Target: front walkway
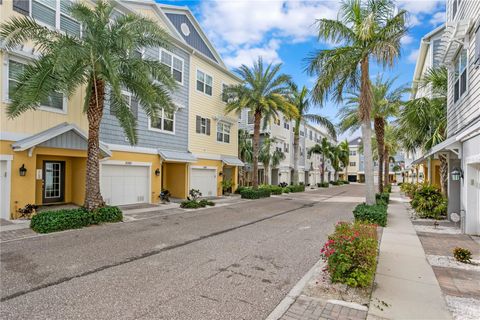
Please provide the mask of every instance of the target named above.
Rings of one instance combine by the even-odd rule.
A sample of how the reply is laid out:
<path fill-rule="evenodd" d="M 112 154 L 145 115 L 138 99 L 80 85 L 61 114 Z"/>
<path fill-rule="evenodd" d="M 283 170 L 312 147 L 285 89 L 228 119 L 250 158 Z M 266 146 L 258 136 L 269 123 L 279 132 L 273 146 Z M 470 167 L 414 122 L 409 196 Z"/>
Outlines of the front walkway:
<path fill-rule="evenodd" d="M 452 318 L 448 310 L 436 277 L 426 258 L 425 253 L 410 219 L 410 215 L 407 209 L 408 203 L 406 199 L 402 198 L 396 187 L 392 194 L 388 212 L 389 213 L 387 226 L 383 231 L 379 259 L 375 281 L 375 288 L 373 292 L 367 319 L 434 319 L 438 320 Z"/>

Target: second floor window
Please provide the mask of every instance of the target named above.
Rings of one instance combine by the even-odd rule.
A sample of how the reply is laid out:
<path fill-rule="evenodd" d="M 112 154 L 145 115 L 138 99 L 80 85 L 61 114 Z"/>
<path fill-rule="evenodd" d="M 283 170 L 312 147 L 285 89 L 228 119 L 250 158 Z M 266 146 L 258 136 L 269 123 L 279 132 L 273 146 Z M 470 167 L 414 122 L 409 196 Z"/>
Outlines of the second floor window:
<path fill-rule="evenodd" d="M 353 167 L 354 166 L 356 166 L 356 162 L 350 162 L 349 165 Z"/>
<path fill-rule="evenodd" d="M 353 150 L 349 152 L 350 156 L 356 156 L 356 152 L 357 151 Z"/>
<path fill-rule="evenodd" d="M 210 119 L 201 117 L 202 116 L 196 116 L 196 133 L 204 134 L 206 135 L 210 135 Z"/>
<path fill-rule="evenodd" d="M 80 24 L 71 17 L 70 16 L 69 7 L 72 1 L 66 0 L 31 0 L 31 17 L 42 23 L 75 36 L 80 36 Z"/>
<path fill-rule="evenodd" d="M 225 123 L 219 122 L 217 125 L 217 141 L 219 142 L 230 143 L 230 125 Z"/>
<path fill-rule="evenodd" d="M 288 130 L 289 130 L 290 126 L 289 122 L 286 120 L 285 120 L 284 124 L 284 128 Z"/>
<path fill-rule="evenodd" d="M 206 94 L 210 96 L 212 96 L 212 90 L 213 80 L 212 76 L 209 75 L 199 70 L 197 70 L 197 82 L 196 86 L 197 90 Z"/>
<path fill-rule="evenodd" d="M 249 110 L 247 112 L 247 124 L 254 124 L 254 121 L 253 112 Z"/>
<path fill-rule="evenodd" d="M 313 134 L 311 130 L 309 132 L 309 139 L 312 140 L 313 140 Z"/>
<path fill-rule="evenodd" d="M 26 64 L 22 62 L 15 60 L 10 59 L 8 62 L 8 99 L 10 99 L 19 84 L 18 78 L 24 71 Z M 64 97 L 62 93 L 57 92 L 53 92 L 45 99 L 40 104 L 41 107 L 51 108 L 52 109 L 62 111 L 64 110 Z"/>
<path fill-rule="evenodd" d="M 169 112 L 163 109 L 159 113 L 159 117 L 156 118 L 151 120 L 151 128 L 163 131 L 170 132 L 174 132 L 174 114 L 173 112 Z"/>
<path fill-rule="evenodd" d="M 467 68 L 467 49 L 462 49 L 457 58 L 455 62 L 454 85 L 454 102 L 457 102 L 463 95 L 467 89 L 467 85 L 468 81 L 467 76 L 468 71 Z"/>
<path fill-rule="evenodd" d="M 178 83 L 182 84 L 183 82 L 183 60 L 170 53 L 163 50 L 161 50 L 161 62 L 169 68 L 171 73 L 173 77 Z"/>
<path fill-rule="evenodd" d="M 289 153 L 289 144 L 288 143 L 284 143 L 284 151 L 285 153 Z"/>

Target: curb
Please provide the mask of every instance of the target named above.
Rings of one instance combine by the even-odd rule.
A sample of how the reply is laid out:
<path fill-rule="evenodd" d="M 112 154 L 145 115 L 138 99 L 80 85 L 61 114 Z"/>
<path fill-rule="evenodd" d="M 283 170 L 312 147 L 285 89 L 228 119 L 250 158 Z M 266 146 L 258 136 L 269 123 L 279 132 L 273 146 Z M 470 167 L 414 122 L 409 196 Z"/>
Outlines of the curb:
<path fill-rule="evenodd" d="M 280 319 L 283 315 L 296 300 L 300 295 L 304 288 L 308 282 L 312 277 L 316 269 L 324 262 L 321 258 L 320 260 L 315 263 L 315 264 L 297 283 L 290 291 L 287 295 L 264 320 L 276 320 Z"/>

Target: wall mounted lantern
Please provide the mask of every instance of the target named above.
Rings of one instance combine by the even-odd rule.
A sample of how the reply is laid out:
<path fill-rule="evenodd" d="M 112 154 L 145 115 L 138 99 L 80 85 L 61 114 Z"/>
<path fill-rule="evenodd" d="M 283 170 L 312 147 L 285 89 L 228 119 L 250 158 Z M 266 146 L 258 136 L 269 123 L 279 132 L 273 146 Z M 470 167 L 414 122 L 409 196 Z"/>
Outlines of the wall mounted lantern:
<path fill-rule="evenodd" d="M 219 172 L 219 176 L 222 176 L 223 174 L 223 172 Z"/>
<path fill-rule="evenodd" d="M 24 165 L 23 163 L 22 165 L 19 169 L 19 175 L 21 176 L 25 176 L 27 171 L 27 170 Z"/>
<path fill-rule="evenodd" d="M 463 180 L 463 173 L 462 169 L 457 167 L 452 170 L 451 175 L 453 181 L 458 181 L 462 178 Z"/>
<path fill-rule="evenodd" d="M 158 168 L 155 170 L 155 174 L 156 176 L 160 176 L 160 169 Z"/>

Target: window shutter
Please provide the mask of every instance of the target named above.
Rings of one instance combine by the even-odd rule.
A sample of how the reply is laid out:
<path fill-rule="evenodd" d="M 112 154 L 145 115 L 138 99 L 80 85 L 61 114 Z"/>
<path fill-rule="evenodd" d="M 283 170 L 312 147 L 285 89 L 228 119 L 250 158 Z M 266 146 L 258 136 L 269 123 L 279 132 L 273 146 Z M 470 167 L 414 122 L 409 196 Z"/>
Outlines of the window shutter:
<path fill-rule="evenodd" d="M 200 116 L 196 116 L 196 133 L 200 133 L 201 131 L 201 118 Z"/>
<path fill-rule="evenodd" d="M 13 0 L 13 10 L 20 13 L 25 15 L 29 15 L 29 0 Z"/>
<path fill-rule="evenodd" d="M 209 135 L 210 135 L 210 126 L 211 122 L 210 124 L 210 119 L 206 119 L 206 134 Z"/>
<path fill-rule="evenodd" d="M 131 99 L 131 111 L 135 119 L 138 119 L 138 101 L 136 97 L 134 96 L 132 96 Z"/>

